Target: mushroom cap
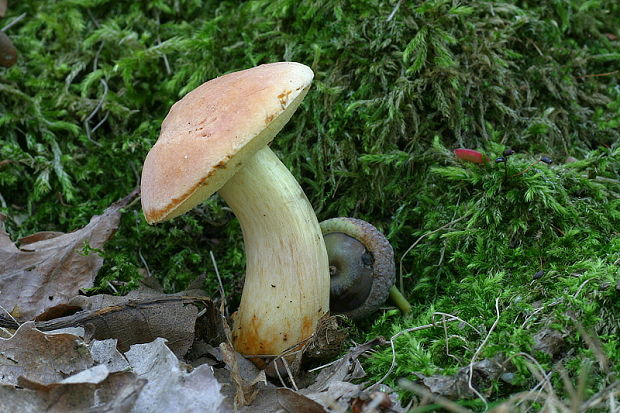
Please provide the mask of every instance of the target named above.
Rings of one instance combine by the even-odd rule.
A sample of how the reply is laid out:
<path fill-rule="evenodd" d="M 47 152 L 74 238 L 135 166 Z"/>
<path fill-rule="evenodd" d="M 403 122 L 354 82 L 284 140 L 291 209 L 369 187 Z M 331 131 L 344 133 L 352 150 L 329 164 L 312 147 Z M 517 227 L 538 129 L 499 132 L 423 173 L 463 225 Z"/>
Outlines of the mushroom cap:
<path fill-rule="evenodd" d="M 222 187 L 242 166 L 244 162 L 269 143 L 288 121 L 309 89 L 313 76 L 312 70 L 303 64 L 291 62 L 279 62 L 260 66 L 215 78 L 199 86 L 173 105 L 163 122 L 159 138 L 145 159 L 141 180 L 142 192 L 141 197 L 144 214 L 149 223 L 156 223 L 179 216 L 200 203 Z"/>

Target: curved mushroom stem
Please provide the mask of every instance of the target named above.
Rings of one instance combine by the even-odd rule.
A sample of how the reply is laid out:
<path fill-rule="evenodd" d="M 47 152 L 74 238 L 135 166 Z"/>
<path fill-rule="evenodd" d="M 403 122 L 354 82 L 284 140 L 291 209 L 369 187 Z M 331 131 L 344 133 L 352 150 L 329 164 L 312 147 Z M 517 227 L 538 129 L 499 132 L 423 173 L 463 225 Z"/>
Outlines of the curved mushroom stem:
<path fill-rule="evenodd" d="M 245 355 L 279 355 L 285 350 L 303 341 L 313 334 L 318 322 L 329 310 L 329 289 L 330 281 L 327 255 L 320 228 L 314 212 L 303 191 L 293 176 L 272 151 L 266 147 L 256 153 L 219 191 L 240 221 L 244 239 L 247 260 L 245 281 L 240 306 L 233 325 L 233 343 L 236 350 Z M 257 364 L 263 364 L 255 359 Z"/>

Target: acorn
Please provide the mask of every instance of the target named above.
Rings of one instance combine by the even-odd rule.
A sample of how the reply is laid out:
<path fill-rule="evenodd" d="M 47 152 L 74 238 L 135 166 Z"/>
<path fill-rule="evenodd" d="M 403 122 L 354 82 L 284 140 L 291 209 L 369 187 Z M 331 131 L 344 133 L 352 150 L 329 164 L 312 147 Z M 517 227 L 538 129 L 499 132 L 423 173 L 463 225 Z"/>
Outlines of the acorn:
<path fill-rule="evenodd" d="M 320 223 L 328 255 L 330 274 L 330 312 L 337 314 L 342 314 L 354 320 L 360 320 L 376 311 L 390 296 L 404 313 L 410 312 L 410 305 L 394 285 L 395 279 L 395 269 L 393 249 L 383 234 L 370 224 L 362 220 L 352 218 L 341 217 L 329 219 Z"/>

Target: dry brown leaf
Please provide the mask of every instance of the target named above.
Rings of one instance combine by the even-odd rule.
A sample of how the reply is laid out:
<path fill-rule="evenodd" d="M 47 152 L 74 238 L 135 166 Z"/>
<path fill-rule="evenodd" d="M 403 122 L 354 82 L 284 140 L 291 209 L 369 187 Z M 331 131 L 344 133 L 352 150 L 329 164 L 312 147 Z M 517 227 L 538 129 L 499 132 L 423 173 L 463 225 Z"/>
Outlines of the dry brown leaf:
<path fill-rule="evenodd" d="M 275 391 L 276 392 L 278 404 L 288 413 L 327 413 L 327 411 L 318 403 L 301 394 L 286 388 L 280 388 Z"/>
<path fill-rule="evenodd" d="M 235 390 L 233 405 L 235 409 L 243 406 L 250 405 L 259 393 L 260 383 L 266 384 L 267 380 L 264 370 L 258 371 L 256 367 L 248 360 L 235 351 L 229 343 L 224 342 L 219 345 L 220 354 L 230 373 L 230 381 Z"/>
<path fill-rule="evenodd" d="M 420 378 L 422 384 L 432 393 L 438 395 L 451 399 L 475 398 L 479 396 L 475 392 L 486 394 L 486 388 L 502 374 L 506 371 L 502 357 L 497 357 L 493 359 L 484 359 L 474 363 L 473 362 L 471 374 L 471 385 L 473 389 L 470 386 L 470 366 L 461 367 L 458 372 L 453 375 L 440 375 L 426 376 L 419 373 L 413 373 Z"/>
<path fill-rule="evenodd" d="M 102 248 L 105 242 L 114 234 L 120 221 L 121 209 L 129 204 L 137 195 L 137 190 L 127 197 L 113 204 L 100 215 L 92 218 L 87 226 L 71 233 L 53 236 L 48 233 L 42 235 L 34 234 L 25 239 L 26 243 L 18 247 L 10 239 L 7 233 L 0 228 L 0 305 L 19 320 L 31 320 L 49 308 L 65 303 L 78 294 L 80 289 L 92 287 L 95 276 L 103 263 L 103 258 L 94 252 L 84 255 L 82 251 L 85 245 L 98 249 Z M 0 227 L 4 218 L 0 215 Z"/>
<path fill-rule="evenodd" d="M 135 373 L 141 378 L 148 380 L 139 397 L 134 408 L 133 412 L 158 412 L 175 413 L 196 412 L 209 413 L 221 412 L 220 407 L 224 399 L 220 392 L 221 386 L 215 378 L 211 367 L 207 365 L 202 365 L 188 373 L 182 369 L 179 361 L 165 344 L 165 340 L 159 338 L 151 343 L 134 345 L 125 355 Z"/>
<path fill-rule="evenodd" d="M 356 399 L 362 390 L 362 386 L 353 383 L 340 381 L 331 381 L 325 389 L 319 392 L 306 393 L 306 396 L 316 402 L 323 406 L 330 412 L 335 411 L 348 411 L 354 399 Z"/>
<path fill-rule="evenodd" d="M 27 322 L 20 327 L 10 339 L 0 339 L 0 384 L 17 385 L 19 377 L 24 377 L 30 380 L 45 384 L 61 381 L 72 373 L 86 369 L 93 365 L 93 360 L 87 347 L 77 336 L 69 334 L 47 334 L 35 329 L 33 322 Z"/>
<path fill-rule="evenodd" d="M 129 364 L 122 354 L 117 349 L 117 341 L 114 339 L 101 340 L 103 341 L 96 340 L 92 341 L 89 345 L 92 357 L 97 364 L 105 365 L 110 372 L 126 371 L 130 368 Z"/>
<path fill-rule="evenodd" d="M 88 308 L 95 307 L 90 305 L 92 301 L 109 304 L 108 306 L 86 311 L 81 311 L 67 316 L 45 321 L 39 321 L 35 323 L 37 329 L 44 331 L 56 330 L 70 327 L 81 326 L 87 331 L 89 338 L 100 340 L 111 338 L 119 340 L 117 346 L 121 351 L 127 351 L 131 345 L 150 342 L 159 337 L 165 338 L 169 347 L 179 357 L 183 357 L 192 344 L 198 311 L 196 305 L 200 303 L 206 307 L 207 311 L 217 311 L 208 297 L 190 297 L 170 295 L 165 295 L 142 300 L 134 300 L 127 296 L 122 297 L 108 296 L 78 297 L 81 300 L 72 300 L 67 308 L 79 309 L 82 305 Z M 15 328 L 15 322 L 9 319 L 0 317 L 0 327 Z"/>
<path fill-rule="evenodd" d="M 372 340 L 354 347 L 350 349 L 348 353 L 331 365 L 321 370 L 314 383 L 302 391 L 303 394 L 317 393 L 328 389 L 331 383 L 346 381 L 364 377 L 364 373 L 360 363 L 357 359 L 365 352 L 370 350 L 377 345 L 383 345 L 387 343 L 383 337 L 378 337 Z"/>
<path fill-rule="evenodd" d="M 89 370 L 72 376 L 61 382 L 43 385 L 32 382 L 24 382 L 30 388 L 22 389 L 0 384 L 0 413 L 50 413 L 85 412 L 129 413 L 146 381 L 137 378 L 133 373 L 123 372 L 109 374 L 101 372 L 101 366 L 96 366 L 96 373 L 90 373 Z"/>

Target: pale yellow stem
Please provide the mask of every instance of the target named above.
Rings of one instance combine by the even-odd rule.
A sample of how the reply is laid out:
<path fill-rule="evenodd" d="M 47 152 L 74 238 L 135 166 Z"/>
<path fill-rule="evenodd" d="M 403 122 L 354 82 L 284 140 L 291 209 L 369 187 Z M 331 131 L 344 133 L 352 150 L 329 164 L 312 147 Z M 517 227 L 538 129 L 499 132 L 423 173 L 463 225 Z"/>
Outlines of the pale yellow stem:
<path fill-rule="evenodd" d="M 289 171 L 269 148 L 265 147 L 256 153 L 219 191 L 239 220 L 242 228 L 247 259 L 245 284 L 240 305 L 233 325 L 233 343 L 236 350 L 245 355 L 279 355 L 286 349 L 304 340 L 314 333 L 318 320 L 329 311 L 329 298 L 330 282 L 327 255 L 321 231 L 313 209 L 300 186 Z"/>

